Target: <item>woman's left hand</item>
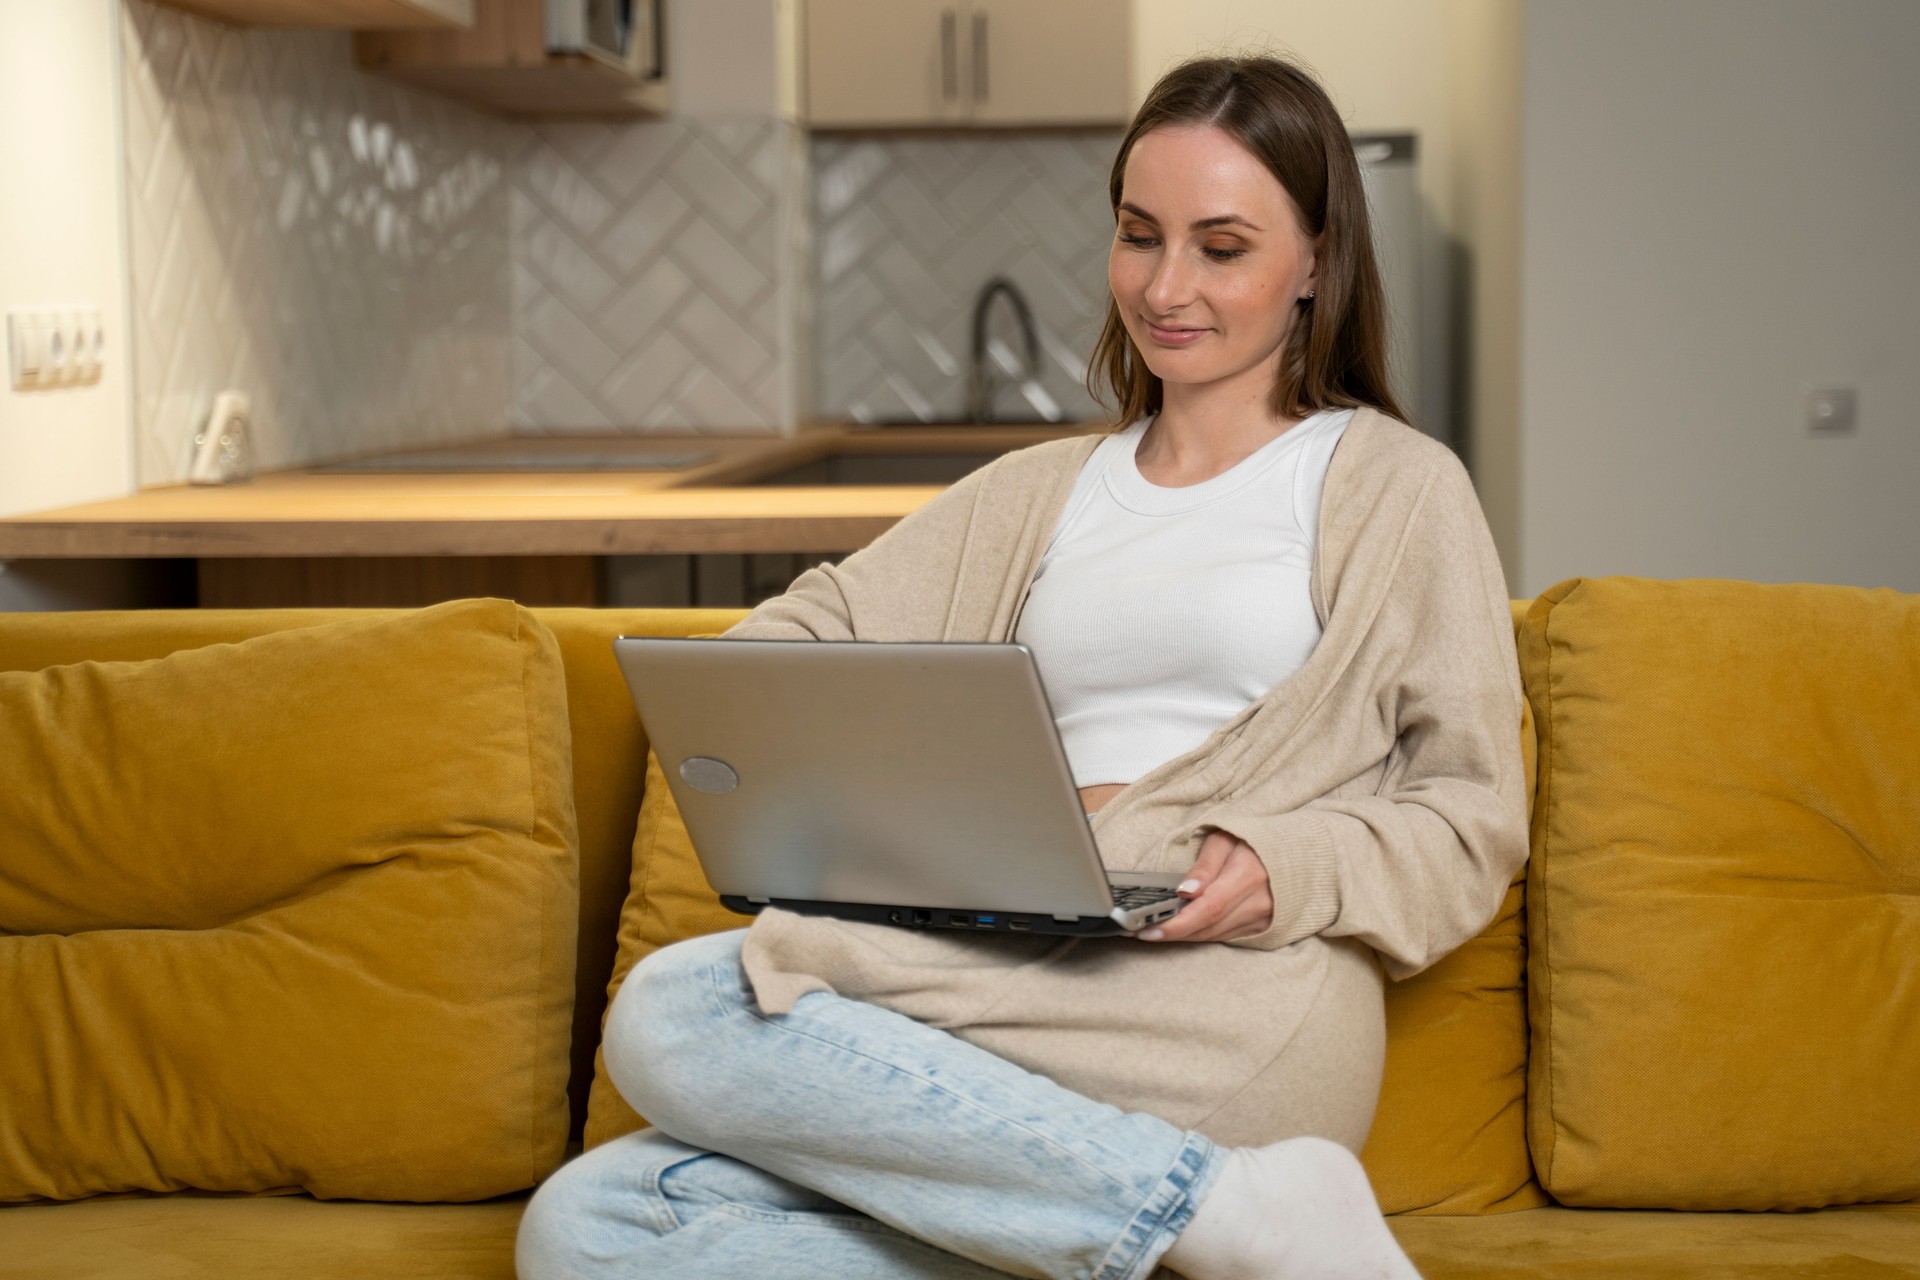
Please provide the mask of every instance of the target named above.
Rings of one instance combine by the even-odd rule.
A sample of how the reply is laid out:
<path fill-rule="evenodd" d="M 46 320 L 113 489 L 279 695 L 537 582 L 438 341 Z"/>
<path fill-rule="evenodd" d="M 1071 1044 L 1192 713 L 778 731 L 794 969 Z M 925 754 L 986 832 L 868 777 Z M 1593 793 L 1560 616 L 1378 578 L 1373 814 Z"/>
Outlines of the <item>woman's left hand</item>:
<path fill-rule="evenodd" d="M 1250 846 L 1225 831 L 1213 830 L 1205 835 L 1198 858 L 1179 890 L 1188 903 L 1171 920 L 1133 935 L 1143 941 L 1217 941 L 1257 935 L 1272 926 L 1273 903 L 1267 870 Z"/>

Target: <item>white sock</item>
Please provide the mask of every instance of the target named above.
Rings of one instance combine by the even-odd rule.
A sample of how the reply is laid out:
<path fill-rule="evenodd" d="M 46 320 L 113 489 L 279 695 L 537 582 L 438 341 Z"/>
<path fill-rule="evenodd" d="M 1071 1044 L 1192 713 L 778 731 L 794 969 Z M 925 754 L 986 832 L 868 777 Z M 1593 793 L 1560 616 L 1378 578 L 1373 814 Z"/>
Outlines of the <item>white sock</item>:
<path fill-rule="evenodd" d="M 1417 1272 L 1388 1229 L 1360 1162 L 1344 1147 L 1319 1137 L 1302 1136 L 1264 1146 L 1228 1150 L 1223 1170 L 1161 1264 L 1192 1280 L 1420 1280 Z"/>

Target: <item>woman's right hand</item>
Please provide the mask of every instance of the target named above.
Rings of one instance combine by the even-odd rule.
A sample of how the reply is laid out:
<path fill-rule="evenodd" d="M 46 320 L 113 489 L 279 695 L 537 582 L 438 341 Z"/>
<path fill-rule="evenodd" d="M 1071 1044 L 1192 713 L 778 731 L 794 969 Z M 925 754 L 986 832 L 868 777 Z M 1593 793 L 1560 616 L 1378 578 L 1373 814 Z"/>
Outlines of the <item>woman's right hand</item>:
<path fill-rule="evenodd" d="M 1200 853 L 1178 891 L 1188 901 L 1171 920 L 1133 935 L 1145 942 L 1218 941 L 1258 935 L 1271 927 L 1274 906 L 1267 868 L 1250 846 L 1226 831 L 1215 829 L 1204 835 Z"/>

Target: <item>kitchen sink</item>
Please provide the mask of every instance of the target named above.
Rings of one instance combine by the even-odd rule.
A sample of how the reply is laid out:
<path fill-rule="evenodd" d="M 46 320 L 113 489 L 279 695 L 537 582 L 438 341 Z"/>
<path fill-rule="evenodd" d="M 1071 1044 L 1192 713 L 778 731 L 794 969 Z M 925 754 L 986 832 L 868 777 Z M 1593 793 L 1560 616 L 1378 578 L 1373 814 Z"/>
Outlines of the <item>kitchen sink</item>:
<path fill-rule="evenodd" d="M 757 476 L 728 479 L 718 477 L 691 483 L 745 487 L 782 486 L 904 486 L 949 485 L 1001 455 L 1002 451 L 942 452 L 885 453 L 841 452 L 787 465 Z"/>
<path fill-rule="evenodd" d="M 780 487 L 947 486 L 1009 452 L 1089 429 L 1093 424 L 1008 423 L 980 424 L 917 423 L 910 426 L 857 425 L 815 438 L 804 434 L 785 447 L 762 456 L 703 468 L 672 483 L 672 487 Z"/>
<path fill-rule="evenodd" d="M 353 459 L 314 467 L 315 472 L 334 474 L 420 473 L 484 473 L 683 470 L 710 462 L 715 455 L 710 451 L 633 448 L 630 442 L 561 439 L 542 442 L 538 447 L 490 447 L 478 449 L 430 449 Z"/>

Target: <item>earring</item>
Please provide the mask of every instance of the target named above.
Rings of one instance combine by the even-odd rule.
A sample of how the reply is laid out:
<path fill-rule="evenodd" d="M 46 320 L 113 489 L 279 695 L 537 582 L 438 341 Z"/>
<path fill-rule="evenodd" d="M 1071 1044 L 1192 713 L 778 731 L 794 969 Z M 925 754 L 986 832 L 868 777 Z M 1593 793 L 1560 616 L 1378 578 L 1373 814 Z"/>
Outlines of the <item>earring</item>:
<path fill-rule="evenodd" d="M 1305 301 L 1312 301 L 1316 295 L 1316 291 L 1310 289 L 1306 294 L 1304 298 Z"/>

